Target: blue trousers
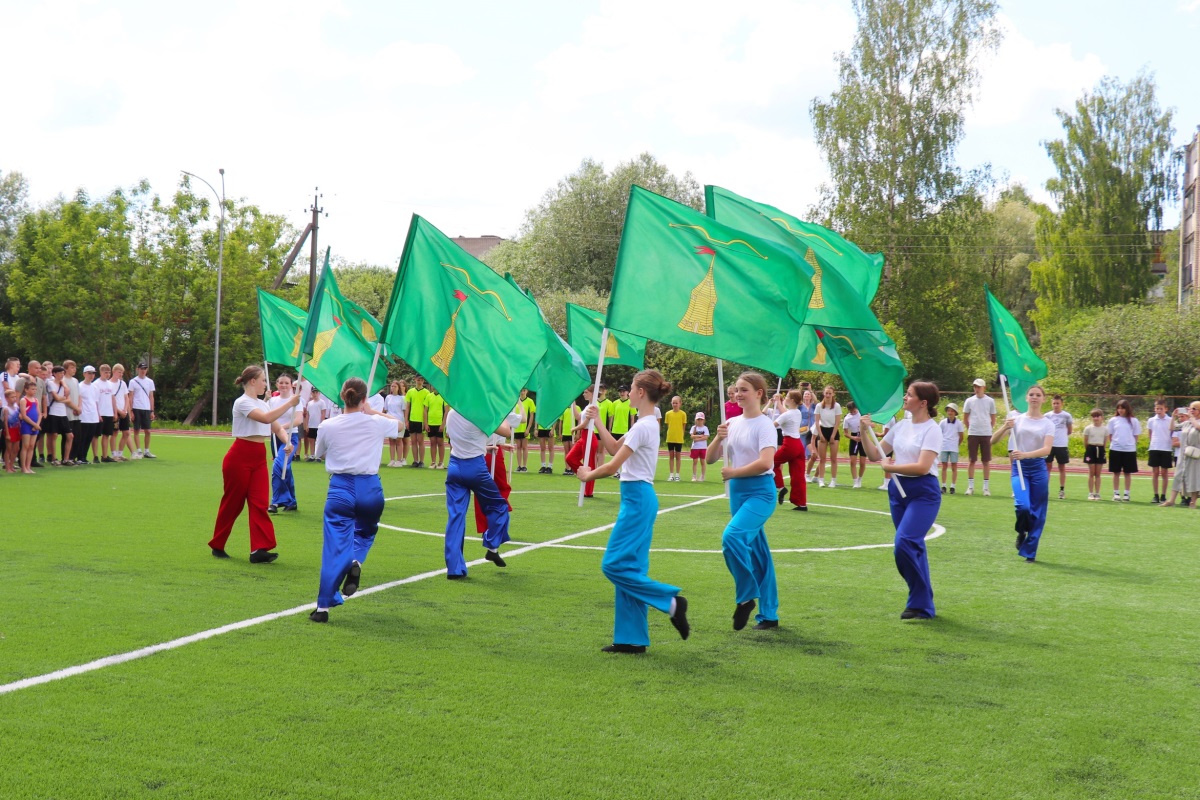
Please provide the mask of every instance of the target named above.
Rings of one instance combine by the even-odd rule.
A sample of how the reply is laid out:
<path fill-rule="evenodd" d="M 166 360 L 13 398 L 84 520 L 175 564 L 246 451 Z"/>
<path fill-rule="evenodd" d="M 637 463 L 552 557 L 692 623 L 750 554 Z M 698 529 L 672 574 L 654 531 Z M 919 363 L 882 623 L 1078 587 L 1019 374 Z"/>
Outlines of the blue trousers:
<path fill-rule="evenodd" d="M 293 452 L 290 457 L 286 456 L 285 447 L 278 447 L 276 453 L 272 468 L 272 504 L 287 507 L 297 505 L 294 480 L 292 469 L 292 464 L 299 450 L 299 432 L 294 430 L 291 436 L 291 442 L 293 446 Z"/>
<path fill-rule="evenodd" d="M 613 643 L 649 646 L 648 610 L 650 606 L 669 614 L 672 599 L 680 593 L 680 588 L 655 581 L 648 577 L 649 557 L 654 523 L 658 510 L 658 500 L 651 484 L 641 481 L 621 481 L 621 502 L 619 512 L 607 544 L 601 567 L 604 574 L 615 586 L 615 613 Z"/>
<path fill-rule="evenodd" d="M 735 581 L 736 602 L 740 604 L 753 599 L 758 599 L 757 621 L 776 621 L 778 617 L 778 595 L 773 561 L 763 526 L 776 509 L 777 503 L 772 473 L 759 476 L 733 479 L 728 482 L 732 518 L 725 528 L 722 539 L 722 546 L 725 562 Z"/>
<path fill-rule="evenodd" d="M 341 604 L 340 587 L 353 561 L 364 563 L 375 538 L 384 505 L 384 495 L 378 475 L 332 474 L 330 480 L 324 512 L 323 527 L 324 540 L 317 605 L 321 608 L 329 608 Z"/>
<path fill-rule="evenodd" d="M 891 514 L 896 529 L 894 555 L 897 568 L 910 589 L 906 607 L 933 617 L 935 613 L 925 538 L 935 522 L 941 503 L 940 485 L 936 476 L 927 474 L 917 477 L 900 477 L 907 497 L 901 498 L 893 480 L 889 480 L 888 488 Z"/>
<path fill-rule="evenodd" d="M 488 528 L 483 537 L 484 546 L 489 549 L 496 549 L 510 538 L 508 533 L 510 516 L 507 502 L 500 492 L 482 455 L 464 459 L 451 455 L 446 478 L 446 503 L 448 516 L 445 534 L 445 558 L 448 575 L 467 575 L 467 569 L 463 554 L 467 514 L 470 498 L 473 491 L 488 521 Z"/>
<path fill-rule="evenodd" d="M 1021 466 L 1026 489 L 1021 490 L 1016 463 L 1011 466 L 1011 481 L 1018 524 L 1027 534 L 1026 540 L 1018 550 L 1019 555 L 1026 558 L 1035 558 L 1040 540 L 1047 517 L 1049 496 L 1049 471 L 1044 459 L 1023 459 L 1018 462 Z"/>

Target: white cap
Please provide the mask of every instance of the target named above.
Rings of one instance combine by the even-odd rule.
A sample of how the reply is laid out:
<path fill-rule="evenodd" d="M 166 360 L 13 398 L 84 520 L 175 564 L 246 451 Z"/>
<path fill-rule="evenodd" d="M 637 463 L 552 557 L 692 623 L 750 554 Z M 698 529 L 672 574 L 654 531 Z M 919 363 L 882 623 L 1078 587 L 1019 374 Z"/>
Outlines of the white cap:
<path fill-rule="evenodd" d="M 973 386 L 986 387 L 986 382 L 981 378 L 976 378 L 973 382 Z"/>
<path fill-rule="evenodd" d="M 88 365 L 84 367 L 83 372 L 84 373 L 92 372 L 96 372 L 96 368 L 92 365 Z"/>
<path fill-rule="evenodd" d="M 704 412 L 697 412 L 695 416 L 696 419 L 705 419 L 706 417 Z"/>

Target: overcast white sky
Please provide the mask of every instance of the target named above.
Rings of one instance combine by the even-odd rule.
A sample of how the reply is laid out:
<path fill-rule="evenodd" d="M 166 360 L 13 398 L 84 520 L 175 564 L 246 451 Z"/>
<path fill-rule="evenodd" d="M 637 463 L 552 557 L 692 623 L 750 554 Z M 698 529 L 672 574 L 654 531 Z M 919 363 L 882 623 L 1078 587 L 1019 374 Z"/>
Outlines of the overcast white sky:
<path fill-rule="evenodd" d="M 854 23 L 849 0 L 518 2 L 368 2 L 364 0 L 215 0 L 205 3 L 0 0 L 0 23 L 8 66 L 0 123 L 0 170 L 24 172 L 37 204 L 82 187 L 95 195 L 147 178 L 157 193 L 170 195 L 183 168 L 218 183 L 218 167 L 226 168 L 226 191 L 304 226 L 315 185 L 325 194 L 321 245 L 352 261 L 395 265 L 412 212 L 420 213 L 449 235 L 513 235 L 543 192 L 589 156 L 610 166 L 648 150 L 672 169 L 804 215 L 826 173 L 812 136 L 807 104 L 835 88 L 834 52 L 849 48 Z M 1200 32 L 1200 0 L 1146 0 L 1136 5 L 1127 0 L 1002 0 L 1006 40 L 999 54 L 985 65 L 981 99 L 971 113 L 959 160 L 966 168 L 984 162 L 1039 191 L 1051 170 L 1039 141 L 1060 135 L 1053 108 L 1068 105 L 1106 73 L 1129 79 L 1143 66 L 1157 73 L 1161 103 L 1176 108 L 1177 142 L 1188 140 L 1200 120 L 1200 69 L 1192 45 Z"/>

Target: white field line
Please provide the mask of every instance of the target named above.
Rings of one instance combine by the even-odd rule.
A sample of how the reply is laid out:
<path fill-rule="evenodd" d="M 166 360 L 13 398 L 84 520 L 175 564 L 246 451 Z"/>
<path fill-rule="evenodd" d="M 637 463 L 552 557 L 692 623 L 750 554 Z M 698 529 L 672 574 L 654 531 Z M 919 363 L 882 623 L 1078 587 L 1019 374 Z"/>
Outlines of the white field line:
<path fill-rule="evenodd" d="M 233 623 L 124 653 L 105 657 L 86 663 L 0 685 L 1 695 L 106 668 L 174 649 L 267 622 L 311 611 L 315 604 L 310 603 Z M 504 553 L 506 559 L 613 528 L 614 522 L 540 543 L 526 545 Z M 446 574 L 447 570 L 442 568 L 359 590 L 350 600 Z M 715 495 L 681 505 L 659 510 L 659 515 L 720 499 L 723 495 Z M 482 558 L 467 562 L 468 567 L 487 563 L 486 559 Z"/>

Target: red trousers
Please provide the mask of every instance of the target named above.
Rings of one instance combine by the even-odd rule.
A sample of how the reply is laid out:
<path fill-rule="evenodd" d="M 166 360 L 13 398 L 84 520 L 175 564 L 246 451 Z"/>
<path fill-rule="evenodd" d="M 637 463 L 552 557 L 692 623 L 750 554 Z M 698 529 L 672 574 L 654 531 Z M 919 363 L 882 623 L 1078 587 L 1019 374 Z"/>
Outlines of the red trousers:
<path fill-rule="evenodd" d="M 269 471 L 265 444 L 237 438 L 225 456 L 222 466 L 224 490 L 215 525 L 214 535 L 208 546 L 213 549 L 224 549 L 234 524 L 247 504 L 249 508 L 250 550 L 271 550 L 277 545 L 272 521 L 267 511 L 270 496 Z"/>
<path fill-rule="evenodd" d="M 790 496 L 789 500 L 793 505 L 806 506 L 806 501 L 805 450 L 802 439 L 784 436 L 782 447 L 777 448 L 774 458 L 774 481 L 777 489 L 783 488 L 782 465 L 787 463 L 791 480 Z"/>
<path fill-rule="evenodd" d="M 577 471 L 583 464 L 583 460 L 587 438 L 585 434 L 577 440 L 565 458 L 566 463 L 573 471 Z M 595 469 L 598 457 L 598 451 L 601 445 L 598 435 L 592 434 L 592 444 L 589 457 L 588 468 Z M 594 490 L 594 481 L 588 481 L 585 486 L 585 496 L 592 497 Z"/>
<path fill-rule="evenodd" d="M 485 453 L 485 460 L 502 497 L 507 501 L 511 492 L 511 487 L 508 481 L 506 467 L 502 450 L 496 450 Z M 480 505 L 477 494 L 474 498 L 474 512 L 477 531 L 481 535 L 488 530 L 488 524 L 486 516 Z M 493 452 L 498 456 L 498 463 L 493 469 Z M 507 506 L 510 512 L 512 511 L 511 502 Z"/>

